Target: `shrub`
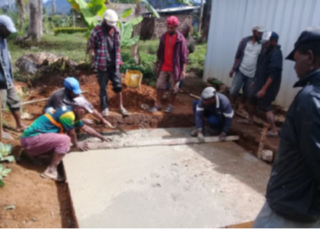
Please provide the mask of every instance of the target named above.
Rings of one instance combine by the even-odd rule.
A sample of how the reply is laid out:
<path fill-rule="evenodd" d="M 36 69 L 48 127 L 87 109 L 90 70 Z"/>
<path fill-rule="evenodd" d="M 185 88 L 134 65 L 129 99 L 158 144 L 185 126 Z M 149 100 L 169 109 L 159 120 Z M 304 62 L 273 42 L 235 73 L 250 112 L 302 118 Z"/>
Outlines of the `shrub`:
<path fill-rule="evenodd" d="M 61 33 L 65 33 L 70 34 L 76 33 L 83 32 L 83 33 L 87 31 L 87 28 L 77 27 L 67 27 L 63 28 L 55 28 L 54 30 L 54 34 L 57 35 Z"/>

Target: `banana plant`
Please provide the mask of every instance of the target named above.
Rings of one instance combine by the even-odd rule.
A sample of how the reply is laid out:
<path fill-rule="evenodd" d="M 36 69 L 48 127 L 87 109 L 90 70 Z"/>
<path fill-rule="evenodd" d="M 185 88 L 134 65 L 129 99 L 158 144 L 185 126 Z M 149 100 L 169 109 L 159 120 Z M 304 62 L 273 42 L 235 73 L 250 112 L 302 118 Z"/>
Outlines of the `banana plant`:
<path fill-rule="evenodd" d="M 139 16 L 125 23 L 119 22 L 120 32 L 121 38 L 121 42 L 120 44 L 121 48 L 124 47 L 130 47 L 137 43 L 139 41 L 140 37 L 141 36 L 136 36 L 132 37 L 133 31 L 134 26 L 138 24 L 143 20 L 142 16 Z"/>

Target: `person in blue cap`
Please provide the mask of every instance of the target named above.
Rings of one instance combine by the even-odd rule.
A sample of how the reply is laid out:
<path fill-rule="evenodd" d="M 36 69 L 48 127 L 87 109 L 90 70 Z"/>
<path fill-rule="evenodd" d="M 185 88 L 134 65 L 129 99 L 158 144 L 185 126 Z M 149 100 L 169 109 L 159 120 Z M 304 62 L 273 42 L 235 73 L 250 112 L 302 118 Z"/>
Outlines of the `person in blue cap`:
<path fill-rule="evenodd" d="M 79 82 L 76 78 L 72 77 L 68 77 L 63 81 L 64 88 L 59 89 L 52 94 L 52 95 L 47 102 L 44 108 L 44 113 L 49 113 L 49 114 L 61 107 L 65 105 L 69 105 L 73 103 L 74 98 L 76 98 L 80 96 L 83 97 Z M 103 125 L 111 127 L 113 126 L 105 119 L 102 116 L 93 106 L 90 102 L 90 107 L 89 112 L 102 122 Z M 85 124 L 92 124 L 92 120 L 84 119 Z"/>
<path fill-rule="evenodd" d="M 303 88 L 298 93 L 289 108 L 281 132 L 280 143 L 273 166 L 270 179 L 267 188 L 266 201 L 261 211 L 258 215 L 252 227 L 259 228 L 320 228 L 320 119 L 320 26 L 316 27 L 312 27 L 301 33 L 294 46 L 294 50 L 288 55 L 287 59 L 295 62 L 294 68 L 299 79 L 294 86 Z"/>
<path fill-rule="evenodd" d="M 20 111 L 21 105 L 21 101 L 19 96 L 15 88 L 14 83 L 10 56 L 6 38 L 12 33 L 16 33 L 17 31 L 13 22 L 10 17 L 1 14 L 0 19 L 0 89 L 2 97 L 2 110 L 7 104 L 15 120 L 17 128 L 17 131 L 23 131 L 26 127 L 22 121 Z M 1 126 L 2 135 L 4 139 L 9 139 L 12 137 L 7 133 L 3 131 Z"/>

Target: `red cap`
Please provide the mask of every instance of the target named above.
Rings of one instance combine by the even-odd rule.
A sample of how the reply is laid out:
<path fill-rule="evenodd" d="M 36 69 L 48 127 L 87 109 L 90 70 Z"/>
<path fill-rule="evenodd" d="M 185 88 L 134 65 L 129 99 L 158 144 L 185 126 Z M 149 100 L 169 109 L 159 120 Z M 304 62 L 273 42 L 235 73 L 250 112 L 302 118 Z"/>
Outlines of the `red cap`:
<path fill-rule="evenodd" d="M 175 16 L 171 16 L 167 18 L 167 25 L 172 26 L 178 26 L 179 25 L 179 21 L 177 17 Z"/>

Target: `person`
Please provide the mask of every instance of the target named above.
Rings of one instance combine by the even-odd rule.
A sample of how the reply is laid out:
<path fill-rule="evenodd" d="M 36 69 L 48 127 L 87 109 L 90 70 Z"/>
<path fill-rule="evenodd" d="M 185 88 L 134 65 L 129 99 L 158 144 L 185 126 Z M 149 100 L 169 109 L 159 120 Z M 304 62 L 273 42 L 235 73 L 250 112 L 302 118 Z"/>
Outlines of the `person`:
<path fill-rule="evenodd" d="M 273 166 L 270 179 L 267 188 L 266 201 L 261 211 L 258 215 L 253 226 L 256 228 L 268 227 L 279 228 L 320 228 L 320 175 L 319 171 L 320 165 L 320 88 L 320 26 L 309 28 L 300 35 L 294 46 L 294 50 L 290 53 L 286 59 L 295 61 L 295 70 L 299 79 L 293 87 L 302 87 L 294 99 L 288 110 L 281 132 L 280 145 Z"/>
<path fill-rule="evenodd" d="M 206 87 L 203 91 L 201 95 L 201 99 L 193 102 L 193 109 L 195 120 L 196 128 L 191 132 L 191 136 L 197 137 L 201 140 L 203 140 L 204 119 L 205 117 L 210 126 L 219 130 L 220 136 L 220 140 L 223 141 L 225 140 L 227 134 L 228 134 L 232 124 L 232 120 L 234 113 L 230 102 L 228 98 L 224 95 L 220 93 L 216 92 L 215 88 L 211 87 Z"/>
<path fill-rule="evenodd" d="M 240 102 L 239 109 L 243 109 L 243 107 L 247 99 L 251 96 L 252 92 L 250 86 L 253 82 L 256 71 L 258 58 L 261 52 L 262 48 L 261 40 L 264 30 L 261 26 L 257 26 L 252 29 L 252 36 L 244 37 L 240 42 L 236 54 L 233 66 L 231 70 L 229 75 L 231 78 L 234 76 L 232 84 L 230 91 L 230 99 L 233 106 L 234 106 L 240 90 L 242 87 L 243 95 Z"/>
<path fill-rule="evenodd" d="M 160 67 L 156 86 L 157 90 L 157 100 L 155 106 L 150 109 L 150 112 L 153 113 L 162 109 L 162 105 L 161 101 L 164 92 L 166 88 L 167 83 L 170 83 L 171 89 L 171 97 L 169 106 L 165 110 L 166 113 L 171 113 L 173 109 L 174 102 L 179 89 L 179 81 L 185 77 L 186 66 L 188 59 L 188 53 L 186 41 L 182 33 L 177 30 L 179 23 L 178 17 L 173 16 L 167 17 L 167 32 L 161 36 L 158 50 L 157 55 L 157 60 L 155 65 Z"/>
<path fill-rule="evenodd" d="M 5 15 L 1 15 L 0 18 L 0 87 L 2 99 L 2 108 L 3 110 L 7 104 L 15 120 L 16 124 L 17 131 L 23 131 L 26 127 L 22 121 L 20 112 L 21 104 L 20 98 L 15 88 L 14 83 L 10 56 L 6 38 L 12 33 L 16 33 L 17 31 L 13 22 L 11 18 Z M 1 126 L 1 130 L 3 133 L 3 138 L 10 138 L 10 135 L 2 130 Z"/>
<path fill-rule="evenodd" d="M 59 89 L 53 93 L 47 102 L 44 108 L 44 113 L 49 113 L 49 114 L 54 110 L 56 110 L 62 106 L 71 104 L 72 103 L 74 98 L 81 96 L 83 97 L 79 82 L 76 78 L 72 77 L 68 77 L 63 81 L 64 88 Z M 94 109 L 93 105 L 88 102 L 92 111 L 92 115 L 94 115 L 103 125 L 108 126 L 113 126 L 95 109 Z M 92 124 L 92 121 L 87 119 L 83 119 L 84 123 L 87 124 Z"/>
<path fill-rule="evenodd" d="M 279 35 L 274 32 L 266 32 L 264 38 L 266 42 L 264 45 L 264 50 L 260 56 L 258 61 L 258 65 L 256 75 L 252 86 L 253 88 L 253 93 L 249 99 L 248 112 L 248 119 L 240 119 L 239 122 L 240 123 L 252 124 L 256 106 L 260 110 L 266 114 L 266 118 L 271 129 L 267 132 L 267 136 L 272 137 L 278 137 L 278 132 L 275 121 L 275 116 L 272 107 L 272 103 L 276 98 L 280 88 L 281 83 L 281 79 L 283 64 L 283 60 L 281 48 L 278 44 Z"/>
<path fill-rule="evenodd" d="M 50 114 L 46 113 L 35 120 L 31 126 L 24 131 L 21 137 L 21 145 L 27 153 L 29 157 L 36 157 L 47 154 L 53 153 L 51 162 L 47 169 L 40 175 L 44 178 L 52 179 L 58 181 L 63 181 L 63 177 L 59 176 L 57 171 L 57 167 L 64 157 L 70 150 L 70 143 L 72 143 L 74 148 L 81 151 L 85 151 L 88 150 L 88 145 L 84 142 L 78 142 L 76 136 L 75 128 L 81 128 L 87 133 L 104 141 L 110 141 L 101 135 L 93 129 L 82 122 L 82 118 L 88 113 L 92 112 L 90 104 L 82 97 L 77 97 L 73 99 L 73 104 L 68 105 L 64 105 L 51 113 Z"/>
<path fill-rule="evenodd" d="M 100 89 L 100 100 L 102 112 L 102 116 L 108 116 L 109 114 L 108 96 L 106 90 L 109 80 L 111 81 L 113 86 L 113 90 L 116 94 L 118 99 L 119 105 L 119 111 L 124 117 L 129 115 L 128 111 L 124 108 L 123 103 L 122 89 L 120 71 L 120 66 L 122 63 L 121 57 L 120 42 L 120 32 L 117 27 L 118 19 L 118 15 L 114 10 L 108 9 L 103 15 L 103 21 L 94 28 L 91 33 L 89 41 L 90 48 L 94 51 L 95 57 L 95 67 L 98 72 L 98 81 Z"/>

